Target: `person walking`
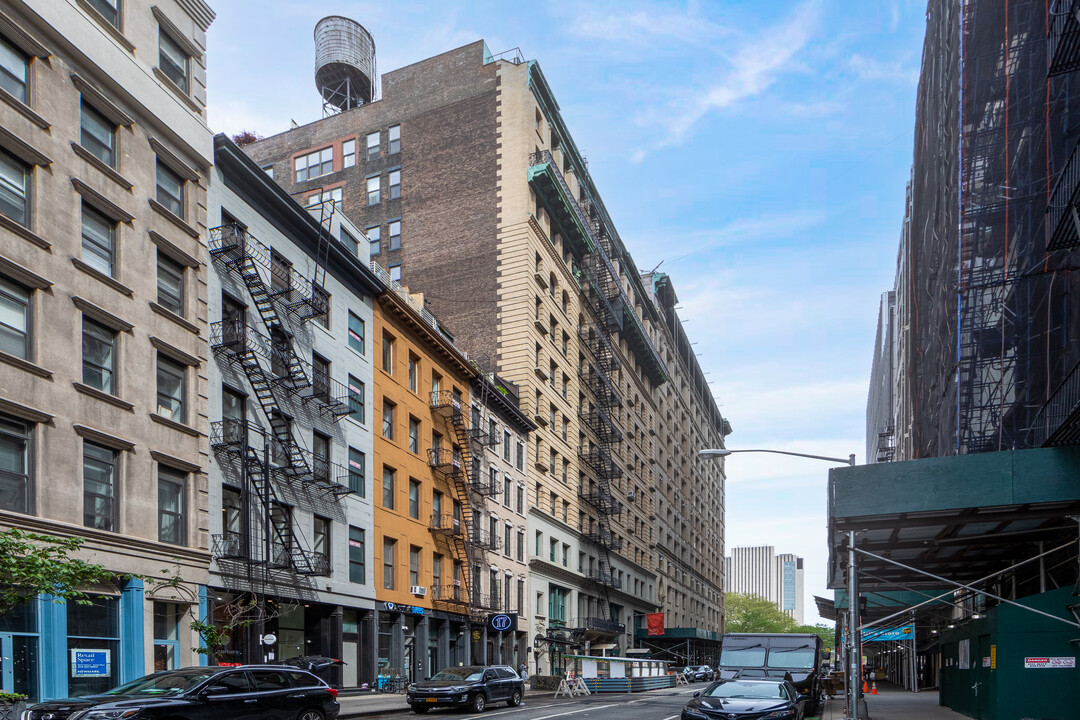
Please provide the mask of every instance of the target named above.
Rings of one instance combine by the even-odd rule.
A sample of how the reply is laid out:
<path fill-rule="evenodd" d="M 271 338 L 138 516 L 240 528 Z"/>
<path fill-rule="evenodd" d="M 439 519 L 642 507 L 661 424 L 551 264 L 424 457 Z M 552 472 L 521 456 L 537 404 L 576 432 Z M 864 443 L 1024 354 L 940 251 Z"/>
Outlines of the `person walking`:
<path fill-rule="evenodd" d="M 527 663 L 523 660 L 519 667 L 519 675 L 523 681 L 528 680 L 528 670 Z"/>

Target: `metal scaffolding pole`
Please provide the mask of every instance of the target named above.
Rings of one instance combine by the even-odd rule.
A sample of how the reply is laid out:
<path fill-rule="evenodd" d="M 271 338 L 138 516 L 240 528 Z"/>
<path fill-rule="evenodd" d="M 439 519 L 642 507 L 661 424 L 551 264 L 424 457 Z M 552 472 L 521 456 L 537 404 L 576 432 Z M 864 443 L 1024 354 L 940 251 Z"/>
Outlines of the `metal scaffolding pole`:
<path fill-rule="evenodd" d="M 858 681 L 861 675 L 860 660 L 856 635 L 859 631 L 857 576 L 855 545 L 855 534 L 853 530 L 849 534 L 848 571 L 848 594 L 849 616 L 847 679 L 847 717 L 851 720 L 858 720 L 858 700 L 859 686 Z"/>

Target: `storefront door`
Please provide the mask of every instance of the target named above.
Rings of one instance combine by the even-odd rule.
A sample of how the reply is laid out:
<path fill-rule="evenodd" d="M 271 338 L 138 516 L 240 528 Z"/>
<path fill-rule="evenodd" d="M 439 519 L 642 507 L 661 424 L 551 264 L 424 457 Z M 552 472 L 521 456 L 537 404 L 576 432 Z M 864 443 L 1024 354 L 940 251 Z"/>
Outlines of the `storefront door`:
<path fill-rule="evenodd" d="M 0 691 L 26 695 L 31 701 L 39 699 L 39 691 L 37 679 L 38 659 L 38 636 L 0 632 Z"/>

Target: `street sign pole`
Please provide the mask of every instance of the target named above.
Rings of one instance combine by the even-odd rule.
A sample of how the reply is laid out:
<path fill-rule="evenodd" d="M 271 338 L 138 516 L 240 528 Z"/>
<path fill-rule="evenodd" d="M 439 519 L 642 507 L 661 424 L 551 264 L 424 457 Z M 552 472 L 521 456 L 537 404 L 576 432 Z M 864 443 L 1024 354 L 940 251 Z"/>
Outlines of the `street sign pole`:
<path fill-rule="evenodd" d="M 855 533 L 851 530 L 849 537 L 848 590 L 848 608 L 849 612 L 848 627 L 848 653 L 847 698 L 848 704 L 847 713 L 849 720 L 858 720 L 858 700 L 860 687 L 858 682 L 861 676 L 861 661 L 857 637 L 859 633 L 857 575 L 855 547 Z"/>

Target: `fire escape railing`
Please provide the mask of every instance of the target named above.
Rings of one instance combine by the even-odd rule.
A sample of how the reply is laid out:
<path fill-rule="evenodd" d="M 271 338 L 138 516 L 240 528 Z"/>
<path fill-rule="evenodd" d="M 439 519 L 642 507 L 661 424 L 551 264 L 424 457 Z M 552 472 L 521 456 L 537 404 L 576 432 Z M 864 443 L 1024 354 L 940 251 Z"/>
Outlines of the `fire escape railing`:
<path fill-rule="evenodd" d="M 1070 72 L 1080 69 L 1080 0 L 1052 0 L 1051 5 L 1051 19 L 1048 36 L 1049 76 Z"/>

